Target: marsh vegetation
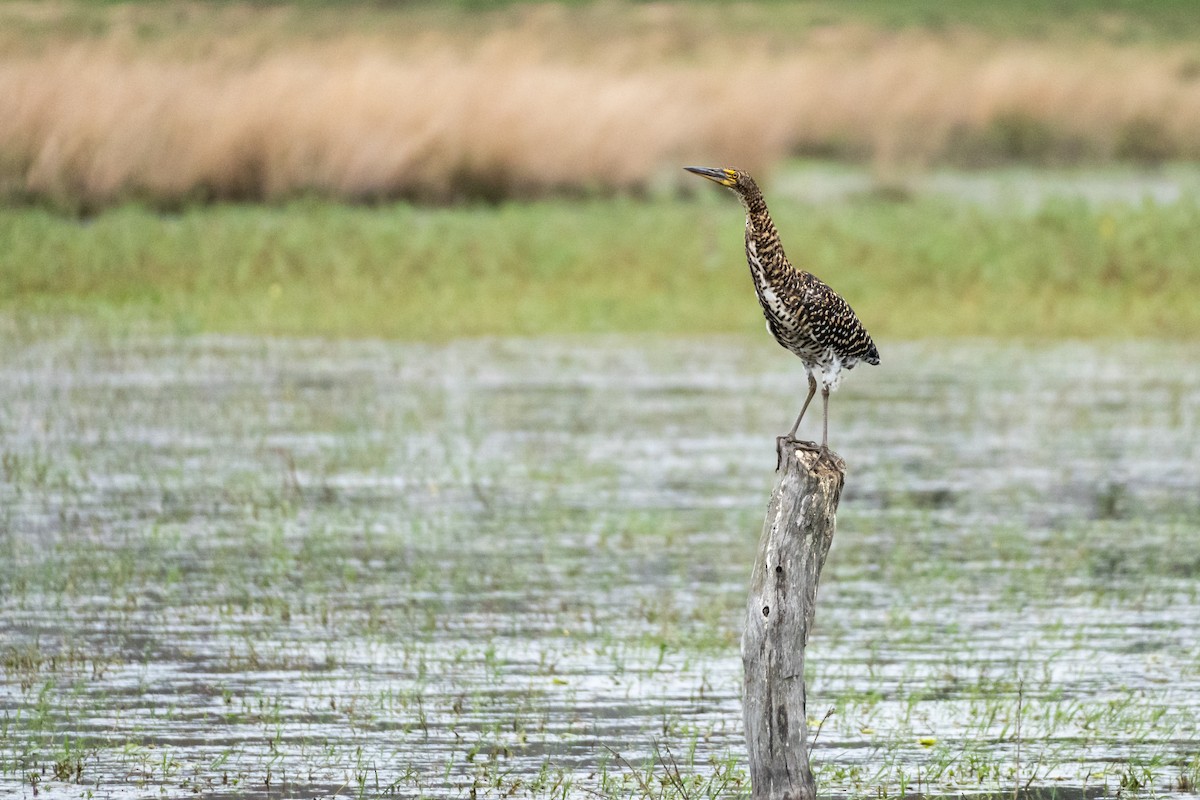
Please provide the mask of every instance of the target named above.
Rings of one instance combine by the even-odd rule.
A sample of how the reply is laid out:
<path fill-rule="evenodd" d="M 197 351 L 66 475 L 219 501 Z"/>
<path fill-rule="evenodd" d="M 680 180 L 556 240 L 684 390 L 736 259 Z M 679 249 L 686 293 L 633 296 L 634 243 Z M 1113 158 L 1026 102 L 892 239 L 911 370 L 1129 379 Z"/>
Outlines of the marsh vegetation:
<path fill-rule="evenodd" d="M 116 329 L 146 320 L 166 330 L 447 340 L 459 336 L 647 332 L 687 335 L 761 330 L 761 317 L 752 301 L 741 248 L 742 216 L 733 198 L 713 191 L 691 199 L 601 199 L 435 208 L 403 204 L 358 208 L 316 200 L 273 207 L 221 204 L 167 215 L 130 205 L 81 221 L 38 209 L 0 209 L 0 307 L 14 314 L 83 315 Z M 877 337 L 1004 336 L 1030 341 L 1045 338 L 1196 337 L 1200 320 L 1200 172 L 1184 167 L 1153 174 L 1132 171 L 931 173 L 898 192 L 882 190 L 867 171 L 796 163 L 772 185 L 771 206 L 791 259 L 839 288 Z"/>
<path fill-rule="evenodd" d="M 939 3 L 917 0 L 903 3 L 657 3 L 503 4 L 487 9 L 434 4 L 322 3 L 6 3 L 0 6 L 0 196 L 85 211 L 132 199 L 167 208 L 206 200 L 280 200 L 310 193 L 351 200 L 416 199 L 440 201 L 647 191 L 681 184 L 677 164 L 716 160 L 763 172 L 790 156 L 803 155 L 870 163 L 882 175 L 933 164 L 991 166 L 1015 161 L 1044 164 L 1151 163 L 1200 157 L 1200 60 L 1193 9 L 1188 3 L 1118 4 L 1080 1 L 1070 10 L 1027 3 Z"/>

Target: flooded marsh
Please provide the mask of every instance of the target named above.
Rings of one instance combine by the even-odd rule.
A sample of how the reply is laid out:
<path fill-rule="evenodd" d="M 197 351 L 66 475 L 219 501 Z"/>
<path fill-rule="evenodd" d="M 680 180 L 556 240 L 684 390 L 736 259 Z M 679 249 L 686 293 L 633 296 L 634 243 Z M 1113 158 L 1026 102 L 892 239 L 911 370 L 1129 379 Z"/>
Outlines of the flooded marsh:
<path fill-rule="evenodd" d="M 17 797 L 467 797 L 745 797 L 738 644 L 749 573 L 775 462 L 773 436 L 789 426 L 805 389 L 800 364 L 756 337 L 468 340 L 446 345 L 98 333 L 84 325 L 26 332 L 11 321 L 0 327 L 0 794 Z M 831 403 L 831 442 L 850 466 L 808 653 L 808 696 L 819 790 L 830 797 L 987 794 L 1073 797 L 1193 794 L 1200 779 L 1200 351 L 1194 343 L 1063 343 L 1039 347 L 982 341 L 882 343 L 883 367 L 853 371 Z"/>

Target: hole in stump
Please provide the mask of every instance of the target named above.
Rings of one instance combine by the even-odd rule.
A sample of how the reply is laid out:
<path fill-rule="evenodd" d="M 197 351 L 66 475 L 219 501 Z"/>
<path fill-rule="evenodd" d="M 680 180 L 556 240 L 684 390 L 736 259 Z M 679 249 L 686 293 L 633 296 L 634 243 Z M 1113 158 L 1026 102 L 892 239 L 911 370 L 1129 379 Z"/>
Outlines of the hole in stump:
<path fill-rule="evenodd" d="M 762 612 L 764 616 L 765 617 L 769 616 L 769 612 L 770 612 L 769 606 L 764 606 L 762 610 Z"/>

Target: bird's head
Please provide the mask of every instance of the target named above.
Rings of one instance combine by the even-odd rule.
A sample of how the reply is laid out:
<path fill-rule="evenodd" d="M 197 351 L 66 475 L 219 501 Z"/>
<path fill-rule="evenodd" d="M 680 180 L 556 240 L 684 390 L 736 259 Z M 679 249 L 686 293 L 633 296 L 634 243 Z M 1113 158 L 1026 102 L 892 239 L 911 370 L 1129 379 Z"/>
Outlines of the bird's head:
<path fill-rule="evenodd" d="M 713 168 L 688 166 L 683 169 L 713 181 L 734 191 L 744 201 L 761 195 L 759 188 L 752 177 L 746 172 L 730 168 Z"/>

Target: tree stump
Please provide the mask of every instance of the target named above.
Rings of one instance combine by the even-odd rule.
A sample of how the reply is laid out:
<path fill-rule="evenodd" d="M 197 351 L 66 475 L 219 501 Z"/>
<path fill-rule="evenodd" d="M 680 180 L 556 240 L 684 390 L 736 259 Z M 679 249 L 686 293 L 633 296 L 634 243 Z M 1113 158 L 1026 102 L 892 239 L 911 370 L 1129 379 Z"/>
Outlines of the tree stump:
<path fill-rule="evenodd" d="M 823 456 L 806 444 L 784 439 L 780 444 L 780 474 L 770 499 L 752 575 L 741 648 L 744 670 L 744 722 L 749 758 L 753 800 L 815 800 L 816 789 L 808 758 L 808 734 L 804 678 L 805 648 L 814 618 L 818 580 L 834 536 L 836 511 L 845 477 L 845 463 L 831 452 Z"/>

